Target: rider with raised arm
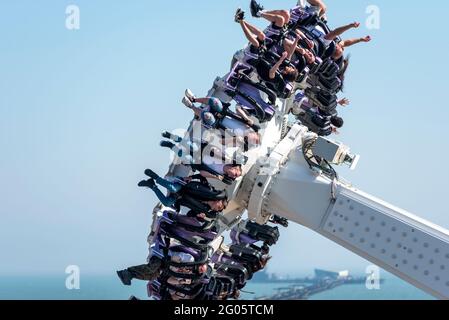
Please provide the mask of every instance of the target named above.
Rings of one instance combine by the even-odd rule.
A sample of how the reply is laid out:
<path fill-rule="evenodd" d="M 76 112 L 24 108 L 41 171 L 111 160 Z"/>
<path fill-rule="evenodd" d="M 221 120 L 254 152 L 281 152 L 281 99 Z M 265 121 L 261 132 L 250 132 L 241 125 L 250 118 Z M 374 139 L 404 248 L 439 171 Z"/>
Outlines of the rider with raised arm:
<path fill-rule="evenodd" d="M 336 42 L 336 49 L 332 57 L 335 60 L 339 60 L 343 55 L 346 48 L 362 42 L 366 43 L 371 41 L 371 36 L 365 36 L 367 37 L 359 38 L 349 39 Z M 331 31 L 331 32 L 324 36 L 324 41 L 326 45 L 330 45 L 330 43 L 338 38 L 343 34 L 351 29 L 355 29 L 360 27 L 360 22 L 355 22 L 350 24 L 337 28 Z"/>
<path fill-rule="evenodd" d="M 284 62 L 293 55 L 294 49 L 290 48 L 290 52 L 285 51 L 278 61 L 273 64 L 261 57 L 258 60 L 256 68 L 262 80 L 268 82 L 272 82 L 276 84 L 286 81 L 288 82 L 292 82 L 296 80 L 298 76 L 298 71 L 293 65 L 284 65 Z M 265 41 L 266 37 L 264 33 L 244 20 L 244 11 L 238 9 L 235 16 L 235 21 L 240 24 L 244 33 L 253 49 L 252 51 L 262 49 L 265 45 Z"/>

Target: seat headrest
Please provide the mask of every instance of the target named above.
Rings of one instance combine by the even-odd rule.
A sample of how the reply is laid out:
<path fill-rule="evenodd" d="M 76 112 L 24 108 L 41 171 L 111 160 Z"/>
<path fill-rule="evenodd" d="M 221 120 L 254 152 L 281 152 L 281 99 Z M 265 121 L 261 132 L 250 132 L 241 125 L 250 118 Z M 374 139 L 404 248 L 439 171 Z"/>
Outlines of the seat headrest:
<path fill-rule="evenodd" d="M 322 57 L 323 60 L 327 59 L 333 56 L 336 50 L 336 45 L 335 41 L 332 41 L 329 46 L 324 53 Z"/>

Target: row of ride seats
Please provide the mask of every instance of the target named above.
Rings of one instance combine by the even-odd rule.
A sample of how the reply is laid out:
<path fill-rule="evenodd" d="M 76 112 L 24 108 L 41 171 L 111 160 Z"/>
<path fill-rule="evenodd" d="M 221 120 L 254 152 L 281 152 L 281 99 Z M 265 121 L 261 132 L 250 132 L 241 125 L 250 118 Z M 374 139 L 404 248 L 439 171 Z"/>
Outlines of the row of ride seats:
<path fill-rule="evenodd" d="M 269 26 L 264 32 L 267 38 L 265 52 L 255 52 L 249 47 L 235 55 L 231 71 L 226 77 L 226 93 L 262 123 L 271 120 L 276 110 L 276 98 L 286 99 L 298 88 L 307 89 L 305 93 L 323 114 L 331 116 L 336 115 L 337 101 L 337 94 L 342 88 L 342 82 L 340 78 L 340 72 L 343 66 L 343 58 L 336 62 L 331 58 L 336 46 L 335 41 L 328 45 L 324 43 L 323 36 L 330 31 L 328 25 L 314 14 L 301 7 L 296 7 L 291 10 L 291 20 L 289 25 L 282 30 Z M 298 27 L 314 45 L 313 52 L 317 58 L 314 64 L 306 66 L 305 58 L 296 55 L 293 59 L 297 64 L 287 60 L 286 64 L 294 65 L 300 73 L 296 83 L 285 83 L 282 88 L 273 87 L 271 83 L 256 77 L 257 73 L 255 66 L 260 59 L 270 60 L 273 64 L 277 61 L 284 50 L 282 46 L 282 40 L 287 37 L 295 37 L 295 31 Z M 301 40 L 300 46 L 307 48 L 307 44 Z M 268 95 L 268 98 L 261 98 Z"/>
<path fill-rule="evenodd" d="M 215 228 L 215 221 L 203 222 L 194 217 L 181 216 L 175 210 L 164 210 L 157 222 L 156 236 L 153 241 L 152 250 L 152 255 L 162 260 L 163 262 L 159 277 L 148 284 L 149 295 L 162 300 L 184 299 L 195 300 L 221 300 L 236 296 L 237 292 L 245 286 L 247 281 L 251 279 L 254 273 L 262 269 L 264 265 L 264 257 L 269 253 L 269 246 L 274 245 L 279 239 L 278 227 L 262 226 L 249 222 L 244 227 L 239 229 L 238 236 L 234 236 L 232 245 L 226 250 L 213 248 L 218 237 Z M 191 259 L 187 261 L 175 261 L 171 258 L 181 253 Z M 260 241 L 264 243 L 261 248 L 255 244 Z M 200 269 L 207 264 L 207 271 Z"/>

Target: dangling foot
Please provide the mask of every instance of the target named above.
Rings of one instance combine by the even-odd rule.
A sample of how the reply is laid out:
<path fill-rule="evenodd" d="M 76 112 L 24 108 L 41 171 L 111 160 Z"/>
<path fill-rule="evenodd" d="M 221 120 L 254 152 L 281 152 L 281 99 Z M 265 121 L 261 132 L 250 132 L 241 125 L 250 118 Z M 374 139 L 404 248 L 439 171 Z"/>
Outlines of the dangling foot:
<path fill-rule="evenodd" d="M 263 270 L 271 259 L 272 257 L 268 255 L 267 255 L 263 257 L 262 258 L 260 262 L 261 267 Z"/>
<path fill-rule="evenodd" d="M 140 182 L 139 182 L 138 186 L 141 187 L 146 187 L 152 189 L 154 189 L 156 187 L 155 183 L 153 179 L 148 179 L 150 180 L 143 180 Z"/>
<path fill-rule="evenodd" d="M 183 97 L 182 102 L 186 107 L 191 109 L 193 106 L 193 105 L 192 101 L 187 98 L 188 97 Z"/>
<path fill-rule="evenodd" d="M 238 8 L 235 15 L 235 22 L 238 23 L 239 23 L 245 19 L 245 12 L 240 8 Z"/>
<path fill-rule="evenodd" d="M 153 171 L 149 169 L 146 169 L 144 173 L 146 173 L 144 174 L 155 180 L 159 178 L 159 175 L 157 174 Z"/>
<path fill-rule="evenodd" d="M 117 271 L 117 274 L 121 281 L 124 285 L 129 286 L 133 283 L 131 282 L 133 278 L 130 272 L 126 269 L 125 270 Z"/>
<path fill-rule="evenodd" d="M 265 10 L 264 9 L 264 7 L 259 4 L 256 0 L 251 0 L 250 9 L 251 9 L 251 13 L 253 17 L 260 18 L 261 16 L 261 11 Z"/>
<path fill-rule="evenodd" d="M 196 98 L 192 91 L 190 89 L 186 89 L 185 92 L 185 97 L 186 97 L 193 103 L 197 102 L 196 101 Z"/>
<path fill-rule="evenodd" d="M 177 143 L 178 143 L 182 142 L 183 138 L 180 137 L 167 131 L 163 131 L 165 132 L 162 132 L 162 137 L 167 139 L 172 140 Z"/>
<path fill-rule="evenodd" d="M 175 146 L 175 144 L 169 141 L 161 141 L 160 144 L 161 147 L 170 148 L 168 149 L 173 149 Z"/>

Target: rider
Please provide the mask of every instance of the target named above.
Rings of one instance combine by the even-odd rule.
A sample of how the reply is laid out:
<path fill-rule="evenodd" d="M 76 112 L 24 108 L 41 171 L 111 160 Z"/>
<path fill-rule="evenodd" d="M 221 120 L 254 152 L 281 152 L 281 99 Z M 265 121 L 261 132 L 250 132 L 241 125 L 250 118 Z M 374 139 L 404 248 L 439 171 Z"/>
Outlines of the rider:
<path fill-rule="evenodd" d="M 300 92 L 296 95 L 292 112 L 300 121 L 312 131 L 322 136 L 327 136 L 333 133 L 338 133 L 337 129 L 342 128 L 344 124 L 344 120 L 336 114 L 332 115 L 326 115 L 321 112 L 319 108 L 313 105 L 303 92 Z M 339 99 L 338 104 L 342 106 L 347 106 L 351 102 L 346 98 L 344 98 L 340 100 Z"/>
<path fill-rule="evenodd" d="M 163 261 L 156 257 L 151 257 L 148 264 L 133 266 L 123 270 L 117 271 L 117 274 L 124 285 L 130 286 L 132 284 L 132 280 L 135 279 L 145 281 L 153 281 L 158 278 L 163 268 Z M 192 255 L 180 252 L 173 252 L 169 251 L 170 261 L 177 263 L 193 263 L 195 260 Z M 207 264 L 203 264 L 198 267 L 198 272 L 201 274 L 205 274 L 208 269 Z M 177 273 L 184 274 L 191 272 L 188 268 L 181 268 L 174 268 Z M 180 279 L 172 277 L 170 284 L 182 284 Z"/>
<path fill-rule="evenodd" d="M 213 97 L 197 98 L 187 88 L 186 94 L 183 100 L 184 105 L 191 109 L 195 113 L 195 118 L 200 120 L 205 129 L 209 128 L 213 128 L 226 131 L 220 133 L 222 145 L 226 146 L 230 144 L 239 147 L 246 151 L 253 147 L 260 145 L 261 137 L 257 131 L 260 129 L 242 107 L 236 107 L 237 114 L 229 111 L 224 112 L 223 103 L 218 99 Z M 204 131 L 204 137 L 201 139 L 206 139 L 205 135 L 211 136 L 213 132 L 208 131 Z M 193 104 L 196 102 L 202 103 L 202 107 L 197 107 Z"/>
<path fill-rule="evenodd" d="M 202 176 L 206 178 L 210 178 L 222 180 L 229 180 L 233 181 L 242 176 L 242 164 L 239 162 L 244 160 L 236 159 L 229 159 L 225 154 L 224 156 L 219 148 L 210 146 L 206 143 L 201 143 L 201 147 L 190 141 L 185 145 L 183 145 L 183 139 L 180 137 L 167 132 L 163 132 L 163 137 L 173 141 L 161 141 L 160 145 L 170 149 L 175 152 L 176 155 L 185 161 L 184 164 L 191 166 L 193 170 L 199 171 Z M 190 156 L 190 149 L 193 149 L 200 153 L 200 158 L 197 165 L 193 157 Z"/>
<path fill-rule="evenodd" d="M 270 22 L 272 22 L 272 26 L 276 29 L 280 29 L 289 23 L 290 19 L 290 12 L 286 10 L 264 10 L 264 7 L 262 6 L 254 0 L 252 0 L 250 6 L 252 16 L 258 18 L 264 18 Z"/>
<path fill-rule="evenodd" d="M 138 187 L 146 187 L 152 189 L 162 204 L 167 207 L 173 207 L 179 210 L 183 206 L 195 211 L 198 215 L 215 216 L 227 207 L 227 194 L 223 191 L 218 191 L 213 188 L 203 176 L 193 176 L 185 178 L 171 178 L 170 180 L 159 177 L 156 173 L 149 169 L 144 172 L 150 179 L 141 181 Z M 161 190 L 157 187 L 156 183 L 170 191 L 168 196 L 164 195 Z"/>

